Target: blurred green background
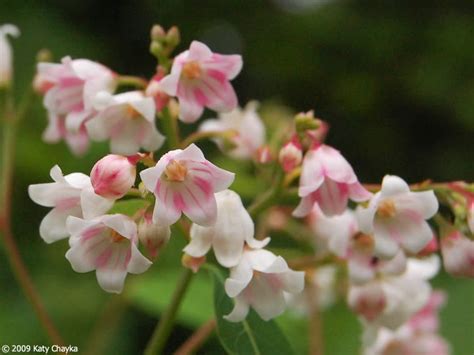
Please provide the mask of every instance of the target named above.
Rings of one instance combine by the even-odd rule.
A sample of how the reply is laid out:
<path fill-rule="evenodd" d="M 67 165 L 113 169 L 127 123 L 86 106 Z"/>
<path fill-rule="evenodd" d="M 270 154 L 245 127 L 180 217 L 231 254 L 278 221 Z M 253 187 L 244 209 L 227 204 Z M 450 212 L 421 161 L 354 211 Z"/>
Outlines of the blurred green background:
<path fill-rule="evenodd" d="M 151 77 L 157 62 L 148 54 L 149 30 L 152 24 L 178 25 L 183 33 L 179 51 L 185 49 L 193 39 L 202 40 L 218 53 L 242 53 L 245 67 L 234 83 L 242 105 L 252 98 L 286 105 L 299 112 L 315 108 L 316 115 L 328 121 L 332 128 L 327 142 L 343 151 L 363 182 L 379 182 L 385 173 L 398 174 L 411 183 L 427 178 L 439 181 L 460 179 L 474 182 L 474 65 L 474 3 L 470 1 L 338 1 L 325 0 L 211 1 L 158 0 L 127 1 L 0 0 L 0 23 L 14 23 L 22 30 L 21 37 L 13 41 L 15 57 L 15 91 L 18 98 L 30 84 L 37 50 L 49 48 L 57 60 L 66 55 L 99 61 L 120 73 Z M 96 354 L 132 354 L 141 352 L 171 292 L 180 260 L 181 238 L 175 238 L 163 254 L 162 267 L 156 265 L 145 275 L 128 277 L 124 302 L 103 293 L 96 283 L 94 274 L 75 274 L 63 256 L 67 248 L 67 241 L 47 246 L 38 236 L 38 226 L 47 209 L 31 203 L 26 192 L 29 184 L 49 181 L 48 170 L 57 162 L 66 174 L 75 171 L 88 172 L 95 161 L 107 152 L 107 144 L 94 144 L 90 152 L 81 159 L 72 158 L 64 144 L 48 145 L 41 143 L 41 134 L 46 125 L 46 116 L 38 98 L 33 109 L 23 122 L 18 142 L 14 198 L 14 230 L 23 256 L 48 309 L 68 343 L 87 349 L 87 338 L 104 309 L 109 309 L 110 320 L 103 328 L 108 335 L 106 339 L 96 338 Z M 0 248 L 0 344 L 47 344 L 47 340 L 23 295 L 14 281 L 4 251 Z M 448 304 L 442 312 L 442 334 L 451 342 L 454 354 L 471 355 L 474 350 L 474 287 L 472 282 L 440 275 L 433 283 L 449 292 Z M 325 354 L 358 354 L 360 331 L 356 318 L 340 304 L 324 314 Z M 195 281 L 167 350 L 171 352 L 212 314 L 210 282 L 204 274 Z M 307 340 L 304 321 L 288 314 L 278 320 L 289 333 L 299 353 L 304 352 Z M 202 348 L 201 353 L 218 354 L 223 352 L 214 337 Z"/>

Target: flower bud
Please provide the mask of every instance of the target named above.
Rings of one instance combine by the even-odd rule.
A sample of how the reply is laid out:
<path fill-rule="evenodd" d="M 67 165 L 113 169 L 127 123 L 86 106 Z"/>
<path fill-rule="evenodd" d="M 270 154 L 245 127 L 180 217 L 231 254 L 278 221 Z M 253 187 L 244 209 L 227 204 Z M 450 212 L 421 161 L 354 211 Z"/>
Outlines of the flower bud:
<path fill-rule="evenodd" d="M 301 146 L 298 141 L 294 139 L 285 144 L 281 149 L 279 153 L 279 161 L 284 171 L 288 173 L 294 169 L 301 164 L 303 155 L 302 156 L 302 151 Z"/>
<path fill-rule="evenodd" d="M 194 272 L 192 273 L 197 273 L 199 270 L 201 265 L 206 262 L 206 257 L 205 255 L 200 257 L 194 257 L 188 254 L 184 253 L 182 257 L 182 265 L 187 268 L 188 268 Z"/>
<path fill-rule="evenodd" d="M 138 237 L 140 242 L 144 244 L 152 258 L 156 258 L 159 252 L 169 240 L 171 234 L 169 226 L 158 225 L 153 223 L 151 214 L 146 214 L 140 222 L 138 226 Z"/>
<path fill-rule="evenodd" d="M 91 182 L 96 194 L 107 198 L 116 199 L 123 197 L 128 192 L 135 182 L 136 174 L 136 167 L 127 157 L 113 154 L 109 154 L 97 162 L 92 169 L 91 174 Z"/>
<path fill-rule="evenodd" d="M 469 239 L 453 227 L 453 229 L 446 235 L 442 236 L 441 243 L 441 249 L 443 260 L 443 264 L 446 271 L 454 276 L 463 277 L 474 278 L 474 241 Z"/>
<path fill-rule="evenodd" d="M 320 124 L 321 121 L 315 118 L 314 115 L 314 110 L 313 112 L 312 110 L 305 113 L 303 112 L 296 115 L 294 119 L 295 120 L 295 124 L 296 130 L 298 133 L 303 133 L 307 130 L 314 130 L 319 128 Z"/>
<path fill-rule="evenodd" d="M 169 45 L 174 48 L 175 47 L 179 44 L 180 40 L 180 32 L 177 26 L 172 26 L 168 31 L 166 35 L 166 40 L 168 44 Z"/>
<path fill-rule="evenodd" d="M 153 42 L 154 41 L 160 41 L 164 39 L 166 34 L 164 30 L 160 25 L 156 24 L 152 27 L 150 35 Z"/>

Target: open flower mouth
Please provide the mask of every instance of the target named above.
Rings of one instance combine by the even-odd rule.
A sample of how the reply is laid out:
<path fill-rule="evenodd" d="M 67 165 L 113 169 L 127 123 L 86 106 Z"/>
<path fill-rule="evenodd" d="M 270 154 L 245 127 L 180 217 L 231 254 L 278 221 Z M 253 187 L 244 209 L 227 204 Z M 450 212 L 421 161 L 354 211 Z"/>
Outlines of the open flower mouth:
<path fill-rule="evenodd" d="M 167 180 L 171 181 L 180 182 L 184 181 L 184 180 L 187 175 L 188 170 L 186 166 L 182 163 L 178 161 L 174 160 L 171 160 L 165 169 L 164 173 L 167 179 Z"/>
<path fill-rule="evenodd" d="M 382 201 L 377 210 L 377 216 L 379 216 L 383 218 L 392 218 L 394 217 L 396 213 L 396 209 L 394 201 L 390 199 L 389 199 Z"/>
<path fill-rule="evenodd" d="M 189 80 L 193 80 L 198 79 L 202 76 L 202 69 L 198 62 L 196 61 L 191 61 L 184 64 L 182 69 L 182 73 L 183 77 Z"/>

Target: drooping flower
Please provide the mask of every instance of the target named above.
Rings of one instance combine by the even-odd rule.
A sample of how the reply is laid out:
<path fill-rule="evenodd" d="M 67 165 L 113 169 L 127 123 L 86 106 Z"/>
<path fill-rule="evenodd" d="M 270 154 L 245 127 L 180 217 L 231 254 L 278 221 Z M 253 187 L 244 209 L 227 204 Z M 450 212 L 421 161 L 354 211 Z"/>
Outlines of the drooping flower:
<path fill-rule="evenodd" d="M 294 217 L 303 217 L 309 214 L 315 203 L 317 203 L 322 211 L 329 216 L 341 214 L 346 210 L 349 198 L 357 202 L 367 201 L 371 195 L 358 181 L 353 169 L 343 156 L 335 149 L 329 146 L 323 144 L 315 147 L 307 152 L 303 160 L 302 170 L 298 194 L 302 198 L 300 203 L 293 212 Z"/>
<path fill-rule="evenodd" d="M 51 63 L 39 63 L 37 69 L 36 84 L 45 90 L 44 104 L 48 111 L 49 125 L 43 137 L 48 142 L 55 142 L 62 138 L 66 140 L 75 154 L 82 154 L 87 148 L 86 132 L 84 125 L 95 113 L 93 101 L 97 93 L 101 91 L 113 92 L 115 85 L 115 74 L 108 68 L 98 63 L 85 59 L 79 59 L 73 60 L 69 57 L 64 57 L 61 64 Z M 81 144 L 76 143 L 81 139 Z"/>
<path fill-rule="evenodd" d="M 227 267 L 236 266 L 240 261 L 246 243 L 252 248 L 263 248 L 268 242 L 270 238 L 260 241 L 254 239 L 254 224 L 250 216 L 243 205 L 239 195 L 233 191 L 229 190 L 225 190 L 215 194 L 217 206 L 217 218 L 215 224 L 208 227 L 204 227 L 197 224 L 193 224 L 190 231 L 191 242 L 184 248 L 184 252 L 194 257 L 201 257 L 205 255 L 212 246 L 217 260 L 222 266 Z"/>
<path fill-rule="evenodd" d="M 348 257 L 350 243 L 351 239 L 359 230 L 356 216 L 352 210 L 348 209 L 339 215 L 331 216 L 326 216 L 316 203 L 313 208 L 309 216 L 309 223 L 311 228 L 315 235 L 315 241 L 318 246 L 328 250 L 339 257 L 344 258 Z"/>
<path fill-rule="evenodd" d="M 439 269 L 439 259 L 437 255 L 433 255 L 423 259 L 417 259 L 411 258 L 408 260 L 405 272 L 400 275 L 386 274 L 379 273 L 377 277 L 366 283 L 362 284 L 351 284 L 348 296 L 348 305 L 374 327 L 385 327 L 391 329 L 396 329 L 406 322 L 408 319 L 425 306 L 428 301 L 431 291 L 431 287 L 427 280 L 435 276 Z"/>
<path fill-rule="evenodd" d="M 89 220 L 85 220 L 72 216 L 67 219 L 67 228 L 71 236 L 69 240 L 70 248 L 65 255 L 75 272 L 83 273 L 95 270 L 99 285 L 107 292 L 118 293 L 122 291 L 127 273 L 139 274 L 144 272 L 150 267 L 151 262 L 141 254 L 137 247 L 138 240 L 136 224 L 127 216 L 119 214 L 105 215 Z"/>
<path fill-rule="evenodd" d="M 254 157 L 257 151 L 265 142 L 265 127 L 260 117 L 256 111 L 258 105 L 255 101 L 251 101 L 246 105 L 244 109 L 237 107 L 233 111 L 225 113 L 219 113 L 218 119 L 211 119 L 204 121 L 199 130 L 205 132 L 213 131 L 220 132 L 226 131 L 233 132 L 229 134 L 229 140 L 233 143 L 235 147 L 226 150 L 224 139 L 216 138 L 215 140 L 221 150 L 223 150 L 233 158 L 242 159 L 250 159 Z"/>
<path fill-rule="evenodd" d="M 9 86 L 11 80 L 13 69 L 12 56 L 12 49 L 7 37 L 9 35 L 15 37 L 19 36 L 20 32 L 16 26 L 11 24 L 5 24 L 0 26 L 0 88 Z"/>
<path fill-rule="evenodd" d="M 127 155 L 131 155 L 138 152 L 140 148 L 150 151 L 155 151 L 164 143 L 164 137 L 157 130 L 155 124 L 155 104 L 153 99 L 149 97 L 145 97 L 141 91 L 133 91 L 112 96 L 106 92 L 100 92 L 96 97 L 94 106 L 100 112 L 86 123 L 87 132 L 93 140 L 100 141 L 110 139 L 110 148 L 112 153 Z"/>
<path fill-rule="evenodd" d="M 178 97 L 180 108 L 179 118 L 184 122 L 188 123 L 195 122 L 202 114 L 205 106 L 217 112 L 229 112 L 237 107 L 237 98 L 233 88 L 229 81 L 235 78 L 242 68 L 242 59 L 240 55 L 223 55 L 214 53 L 204 44 L 197 41 L 193 41 L 189 49 L 175 57 L 172 68 L 171 73 L 162 79 L 160 83 L 161 89 L 169 95 Z"/>
<path fill-rule="evenodd" d="M 147 249 L 149 253 L 152 258 L 157 258 L 158 253 L 169 240 L 171 235 L 171 231 L 169 226 L 164 226 L 153 223 L 151 214 L 146 213 L 140 222 L 138 226 L 138 236 L 140 241 Z"/>
<path fill-rule="evenodd" d="M 93 168 L 92 168 L 90 177 L 95 193 L 106 198 L 118 199 L 124 196 L 134 184 L 136 177 L 136 166 L 132 159 L 121 155 L 110 154 L 97 161 Z"/>
<path fill-rule="evenodd" d="M 396 176 L 386 175 L 383 180 L 381 191 L 375 194 L 367 208 L 358 210 L 358 217 L 360 230 L 367 234 L 373 234 L 375 242 L 375 255 L 384 258 L 394 257 L 400 248 L 410 253 L 415 254 L 421 251 L 432 239 L 433 233 L 426 220 L 432 217 L 438 211 L 438 202 L 432 190 L 419 192 L 411 192 L 409 187 L 404 180 Z"/>
<path fill-rule="evenodd" d="M 170 151 L 161 157 L 156 166 L 142 171 L 140 175 L 145 187 L 155 194 L 156 200 L 153 216 L 154 223 L 165 225 L 170 225 L 176 222 L 180 217 L 182 212 L 195 223 L 204 226 L 209 226 L 215 223 L 217 215 L 217 208 L 214 193 L 227 189 L 234 180 L 234 174 L 219 168 L 206 160 L 202 152 L 196 145 L 192 144 L 183 150 L 179 149 Z"/>
<path fill-rule="evenodd" d="M 31 199 L 36 203 L 42 206 L 53 208 L 43 219 L 40 225 L 40 235 L 48 244 L 58 240 L 65 238 L 69 235 L 66 228 L 66 219 L 70 216 L 74 216 L 89 219 L 105 213 L 112 205 L 114 201 L 109 199 L 104 198 L 95 194 L 88 176 L 81 173 L 74 173 L 63 176 L 62 171 L 56 164 L 50 171 L 50 176 L 54 181 L 53 183 L 33 184 L 28 187 L 28 192 Z"/>
<path fill-rule="evenodd" d="M 294 271 L 290 269 L 283 258 L 263 249 L 246 249 L 243 254 L 239 264 L 231 269 L 229 278 L 225 282 L 225 290 L 228 296 L 234 298 L 235 303 L 234 308 L 230 314 L 223 317 L 232 322 L 240 322 L 246 317 L 250 307 L 254 309 L 263 320 L 268 320 L 279 316 L 286 308 L 285 292 L 294 293 L 300 293 L 304 287 L 304 271 Z"/>
<path fill-rule="evenodd" d="M 474 278 L 474 241 L 468 238 L 459 231 L 453 228 L 449 233 L 441 236 L 441 251 L 443 259 L 443 264 L 446 271 L 454 276 L 461 277 Z"/>
<path fill-rule="evenodd" d="M 286 307 L 285 292 L 292 293 L 300 293 L 304 287 L 304 272 L 291 270 L 283 258 L 263 249 L 256 249 L 254 250 L 246 249 L 243 254 L 239 264 L 231 269 L 229 278 L 225 282 L 225 290 L 228 296 L 235 299 L 235 304 L 234 308 L 230 314 L 223 317 L 232 322 L 242 321 L 247 315 L 251 306 L 263 320 L 267 320 L 271 319 L 283 313 Z"/>

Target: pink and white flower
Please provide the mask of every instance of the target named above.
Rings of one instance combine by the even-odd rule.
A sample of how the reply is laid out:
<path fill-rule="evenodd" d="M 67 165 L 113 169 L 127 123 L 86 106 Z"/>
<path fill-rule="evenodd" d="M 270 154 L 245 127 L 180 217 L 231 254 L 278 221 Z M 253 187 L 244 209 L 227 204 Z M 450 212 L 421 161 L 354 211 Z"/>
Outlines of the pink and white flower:
<path fill-rule="evenodd" d="M 238 159 L 250 159 L 254 157 L 257 151 L 265 142 L 265 127 L 260 117 L 256 111 L 258 105 L 255 101 L 251 101 L 242 109 L 238 107 L 230 112 L 224 113 L 220 113 L 218 119 L 211 119 L 204 121 L 199 130 L 205 132 L 213 131 L 216 132 L 222 132 L 226 131 L 231 132 L 228 139 L 236 146 L 228 151 L 222 138 L 214 138 L 220 149 L 224 151 L 232 157 Z"/>
<path fill-rule="evenodd" d="M 9 35 L 13 37 L 19 37 L 20 33 L 19 29 L 15 25 L 9 24 L 5 24 L 0 26 L 0 88 L 9 86 L 11 80 L 13 69 L 12 56 L 12 49 L 7 37 Z"/>
<path fill-rule="evenodd" d="M 133 91 L 112 96 L 106 92 L 101 92 L 96 96 L 94 104 L 99 113 L 89 120 L 86 124 L 87 131 L 92 140 L 101 141 L 110 139 L 110 148 L 112 153 L 127 155 L 131 155 L 138 152 L 142 148 L 148 151 L 154 151 L 160 148 L 164 141 L 164 136 L 159 133 L 155 125 L 155 103 L 152 97 L 145 97 L 143 93 L 139 91 Z"/>
<path fill-rule="evenodd" d="M 61 239 L 65 238 L 69 235 L 66 228 L 66 219 L 70 216 L 74 216 L 89 219 L 105 213 L 111 207 L 114 201 L 102 197 L 95 194 L 88 176 L 81 173 L 74 173 L 63 176 L 62 171 L 56 164 L 50 171 L 50 176 L 54 181 L 53 183 L 33 184 L 28 187 L 28 192 L 31 199 L 36 203 L 43 206 L 53 208 L 43 219 L 40 225 L 40 235 L 47 243 L 51 243 Z"/>
<path fill-rule="evenodd" d="M 175 57 L 170 74 L 163 78 L 160 83 L 161 89 L 168 95 L 178 97 L 180 108 L 179 118 L 184 122 L 191 123 L 196 121 L 202 114 L 205 106 L 217 112 L 229 112 L 237 107 L 237 98 L 233 88 L 229 81 L 235 78 L 242 68 L 242 59 L 240 55 L 223 55 L 214 53 L 204 44 L 197 41 L 192 41 L 190 49 Z"/>
<path fill-rule="evenodd" d="M 327 145 L 322 144 L 315 147 L 308 151 L 305 156 L 303 162 L 298 195 L 302 198 L 300 203 L 293 212 L 293 216 L 298 217 L 303 217 L 309 214 L 316 202 L 325 215 L 331 216 L 341 214 L 346 210 L 349 198 L 354 201 L 359 202 L 366 201 L 372 196 L 358 181 L 353 169 L 343 156 L 335 149 Z"/>
<path fill-rule="evenodd" d="M 127 193 L 134 184 L 136 177 L 136 168 L 135 163 L 132 158 L 113 154 L 109 154 L 96 162 L 91 171 L 91 182 L 94 189 L 95 193 L 106 198 L 118 199 L 127 194 Z"/>
<path fill-rule="evenodd" d="M 156 166 L 142 171 L 140 174 L 142 181 L 147 189 L 155 194 L 156 200 L 153 216 L 154 223 L 165 225 L 170 225 L 176 222 L 183 213 L 195 223 L 204 226 L 209 226 L 215 223 L 217 215 L 217 208 L 214 193 L 227 189 L 234 180 L 234 174 L 219 168 L 206 160 L 201 150 L 196 145 L 192 144 L 183 150 L 179 149 L 170 151 L 161 157 Z"/>
<path fill-rule="evenodd" d="M 190 234 L 191 240 L 189 244 L 184 248 L 184 252 L 194 257 L 201 257 L 207 254 L 207 253 L 212 246 L 217 260 L 223 267 L 232 267 L 238 264 L 244 251 L 245 242 L 252 248 L 263 248 L 269 241 L 269 237 L 261 241 L 254 239 L 254 224 L 249 214 L 243 205 L 239 195 L 233 191 L 229 190 L 225 190 L 215 194 L 217 206 L 217 218 L 215 224 L 208 227 L 204 227 L 194 223 L 191 227 Z"/>
<path fill-rule="evenodd" d="M 69 261 L 74 271 L 81 273 L 89 272 L 95 270 L 99 285 L 107 292 L 118 293 L 122 291 L 127 273 L 139 274 L 145 272 L 152 263 L 140 253 L 137 247 L 138 240 L 136 224 L 127 216 L 119 214 L 105 215 L 89 220 L 85 220 L 72 216 L 67 219 L 67 228 L 72 237 L 69 239 L 70 247 L 65 256 Z"/>
<path fill-rule="evenodd" d="M 474 241 L 464 236 L 460 231 L 453 229 L 448 233 L 441 236 L 441 251 L 443 259 L 443 264 L 446 271 L 455 276 L 461 277 L 474 278 Z"/>
<path fill-rule="evenodd" d="M 349 291 L 348 298 L 348 305 L 374 327 L 385 327 L 391 329 L 395 329 L 399 327 L 403 324 L 427 304 L 431 291 L 431 286 L 427 280 L 435 276 L 439 269 L 439 259 L 437 255 L 433 255 L 424 259 L 416 259 L 412 258 L 408 260 L 405 272 L 400 275 L 386 274 L 387 275 L 380 274 L 373 280 L 361 285 L 352 284 Z"/>
<path fill-rule="evenodd" d="M 48 111 L 49 125 L 43 137 L 47 142 L 54 142 L 62 138 L 76 143 L 69 144 L 75 154 L 82 154 L 87 148 L 87 144 L 83 142 L 86 138 L 84 124 L 89 119 L 96 113 L 92 104 L 96 94 L 102 91 L 112 92 L 115 87 L 115 75 L 111 70 L 100 64 L 86 59 L 73 60 L 69 57 L 64 57 L 61 64 L 51 63 L 38 63 L 35 85 L 41 88 L 45 93 L 44 104 Z M 81 144 L 76 142 L 81 139 Z"/>
<path fill-rule="evenodd" d="M 315 204 L 309 216 L 309 224 L 315 236 L 315 241 L 318 246 L 328 250 L 339 257 L 343 258 L 347 258 L 349 254 L 351 239 L 356 235 L 359 230 L 357 220 L 354 212 L 349 209 L 345 210 L 342 214 L 329 217 L 323 213 L 317 204 Z"/>
<path fill-rule="evenodd" d="M 397 176 L 386 175 L 383 180 L 381 190 L 371 200 L 367 208 L 358 210 L 358 217 L 360 230 L 367 234 L 373 234 L 375 242 L 375 255 L 384 258 L 391 258 L 396 255 L 400 248 L 410 253 L 415 254 L 421 251 L 432 239 L 433 233 L 426 220 L 432 217 L 438 211 L 438 201 L 433 191 L 411 192 L 406 182 Z"/>
<path fill-rule="evenodd" d="M 229 278 L 225 282 L 225 290 L 228 296 L 235 299 L 235 304 L 234 308 L 230 314 L 223 317 L 232 322 L 242 321 L 247 315 L 251 306 L 263 320 L 267 320 L 271 319 L 283 313 L 286 307 L 285 293 L 299 293 L 303 291 L 304 285 L 304 272 L 291 270 L 283 258 L 263 249 L 249 250 L 244 251 L 239 264 L 231 269 Z"/>

